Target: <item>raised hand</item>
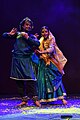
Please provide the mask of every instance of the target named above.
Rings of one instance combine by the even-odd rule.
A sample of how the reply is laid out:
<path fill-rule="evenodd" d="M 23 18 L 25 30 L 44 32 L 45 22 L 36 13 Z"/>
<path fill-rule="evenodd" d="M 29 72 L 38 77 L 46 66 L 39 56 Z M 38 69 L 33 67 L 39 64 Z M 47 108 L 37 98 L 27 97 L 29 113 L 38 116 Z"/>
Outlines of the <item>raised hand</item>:
<path fill-rule="evenodd" d="M 39 37 L 38 33 L 35 33 L 34 35 L 37 39 Z"/>
<path fill-rule="evenodd" d="M 13 35 L 17 33 L 17 28 L 13 28 L 9 33 L 11 35 Z"/>

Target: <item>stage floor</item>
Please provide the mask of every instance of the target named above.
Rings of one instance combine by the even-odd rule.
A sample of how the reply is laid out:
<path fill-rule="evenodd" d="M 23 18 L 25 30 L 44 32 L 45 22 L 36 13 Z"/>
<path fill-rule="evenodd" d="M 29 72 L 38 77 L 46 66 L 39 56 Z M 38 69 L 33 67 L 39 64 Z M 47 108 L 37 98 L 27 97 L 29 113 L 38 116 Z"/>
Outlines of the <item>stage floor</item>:
<path fill-rule="evenodd" d="M 80 97 L 78 96 L 72 96 L 74 97 L 69 97 L 67 98 L 68 104 L 64 106 L 65 105 L 62 105 L 61 101 L 58 101 L 46 104 L 42 104 L 42 107 L 40 108 L 36 107 L 31 100 L 30 102 L 29 100 L 29 106 L 27 106 L 20 108 L 15 107 L 17 104 L 21 102 L 20 98 L 19 97 L 3 98 L 0 99 L 0 120 L 62 120 L 64 119 L 69 120 L 69 119 L 68 115 L 69 116 L 72 116 L 72 118 L 70 118 L 70 120 L 80 120 Z M 62 117 L 64 118 L 61 118 Z"/>

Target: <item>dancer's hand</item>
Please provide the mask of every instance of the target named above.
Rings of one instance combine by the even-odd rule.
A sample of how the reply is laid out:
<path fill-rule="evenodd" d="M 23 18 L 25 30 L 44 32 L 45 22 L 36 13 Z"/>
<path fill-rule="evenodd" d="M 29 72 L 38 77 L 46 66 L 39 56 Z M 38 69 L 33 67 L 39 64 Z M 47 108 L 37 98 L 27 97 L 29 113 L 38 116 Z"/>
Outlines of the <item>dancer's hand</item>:
<path fill-rule="evenodd" d="M 29 38 L 28 33 L 24 32 L 21 32 L 21 35 L 25 37 L 27 40 Z"/>
<path fill-rule="evenodd" d="M 42 54 L 42 51 L 38 50 L 35 51 L 37 52 L 35 53 Z"/>
<path fill-rule="evenodd" d="M 38 33 L 35 33 L 34 35 L 37 39 L 39 37 Z"/>
<path fill-rule="evenodd" d="M 17 33 L 17 28 L 13 28 L 9 33 L 11 35 L 13 35 Z"/>

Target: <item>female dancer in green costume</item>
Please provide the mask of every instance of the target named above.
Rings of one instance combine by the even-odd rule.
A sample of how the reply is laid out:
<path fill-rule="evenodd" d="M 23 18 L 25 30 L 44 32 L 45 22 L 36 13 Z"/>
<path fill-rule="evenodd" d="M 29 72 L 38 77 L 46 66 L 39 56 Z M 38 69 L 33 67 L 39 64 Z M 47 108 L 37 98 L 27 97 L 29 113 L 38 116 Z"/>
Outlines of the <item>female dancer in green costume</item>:
<path fill-rule="evenodd" d="M 55 41 L 55 37 L 52 34 L 47 26 L 43 26 L 41 30 L 41 33 L 42 37 L 40 39 L 40 46 L 38 51 L 37 49 L 38 54 L 39 52 L 40 58 L 38 69 L 38 89 L 40 102 L 49 102 L 54 101 L 60 99 L 61 99 L 64 105 L 68 103 L 67 102 L 65 99 L 66 94 L 62 81 L 62 77 L 64 73 L 63 69 L 67 61 L 67 60 L 64 56 L 60 49 L 58 47 Z"/>

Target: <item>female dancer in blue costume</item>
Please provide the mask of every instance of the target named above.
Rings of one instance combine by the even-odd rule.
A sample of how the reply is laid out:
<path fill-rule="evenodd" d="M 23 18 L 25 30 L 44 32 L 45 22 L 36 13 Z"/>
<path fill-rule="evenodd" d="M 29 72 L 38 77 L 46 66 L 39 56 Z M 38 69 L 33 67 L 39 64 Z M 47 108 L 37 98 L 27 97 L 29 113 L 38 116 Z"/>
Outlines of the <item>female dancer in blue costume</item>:
<path fill-rule="evenodd" d="M 66 93 L 62 82 L 62 77 L 64 73 L 63 69 L 65 64 L 66 64 L 67 60 L 64 56 L 60 49 L 58 47 L 56 43 L 55 38 L 52 34 L 47 26 L 43 26 L 41 30 L 41 33 L 42 37 L 40 39 L 40 46 L 38 51 L 37 49 L 38 54 L 39 52 L 40 58 L 38 69 L 38 91 L 40 102 L 49 102 L 54 101 L 60 99 L 61 99 L 64 105 L 68 103 L 67 102 L 64 98 L 65 95 L 66 97 Z"/>
<path fill-rule="evenodd" d="M 34 103 L 35 101 L 36 106 L 41 106 L 38 100 L 37 90 L 36 77 L 34 69 L 34 63 L 32 61 L 32 57 L 34 53 L 34 47 L 35 49 L 39 47 L 40 43 L 39 41 L 34 35 L 30 34 L 31 29 L 32 31 L 33 26 L 33 22 L 27 17 L 25 18 L 21 21 L 19 26 L 20 28 L 20 32 L 18 32 L 16 28 L 13 28 L 10 32 L 6 32 L 2 34 L 4 35 L 2 36 L 10 38 L 14 38 L 16 39 L 14 45 L 14 47 L 12 51 L 12 62 L 11 73 L 11 77 L 9 78 L 16 80 L 17 85 L 19 94 L 21 96 L 22 100 L 22 102 L 18 105 L 16 106 L 22 106 L 27 104 L 25 103 L 27 103 L 29 99 L 33 99 Z M 26 81 L 26 86 L 27 84 L 26 91 L 26 96 L 25 93 L 24 81 Z"/>

